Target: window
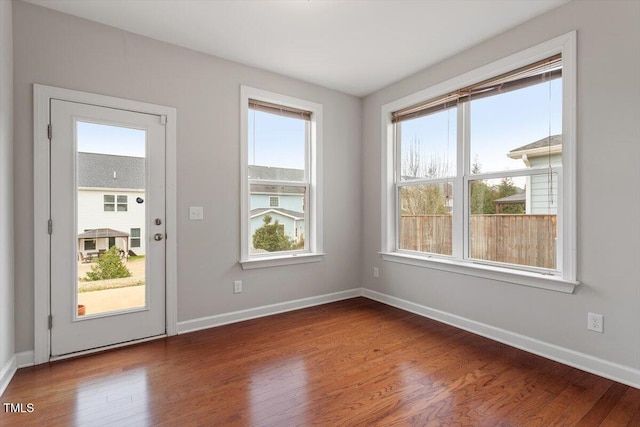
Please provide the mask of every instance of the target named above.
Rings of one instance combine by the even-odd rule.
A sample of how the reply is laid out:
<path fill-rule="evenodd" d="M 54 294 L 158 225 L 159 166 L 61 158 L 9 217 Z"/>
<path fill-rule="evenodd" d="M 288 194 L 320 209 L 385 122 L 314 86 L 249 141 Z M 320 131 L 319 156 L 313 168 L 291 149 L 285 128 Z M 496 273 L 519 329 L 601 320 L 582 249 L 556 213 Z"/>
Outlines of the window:
<path fill-rule="evenodd" d="M 113 211 L 126 212 L 128 209 L 128 195 L 104 195 L 103 197 L 104 211 L 107 212 L 115 212 Z"/>
<path fill-rule="evenodd" d="M 382 193 L 386 208 L 383 214 L 383 259 L 487 277 L 509 282 L 571 292 L 575 283 L 575 111 L 575 34 L 571 33 L 416 94 L 383 106 L 383 119 L 387 130 L 383 140 L 386 183 Z"/>
<path fill-rule="evenodd" d="M 128 196 L 124 195 L 118 195 L 117 198 L 117 211 L 127 211 L 127 204 Z"/>
<path fill-rule="evenodd" d="M 241 90 L 242 145 L 241 149 L 242 191 L 241 263 L 244 269 L 295 263 L 319 261 L 322 254 L 321 218 L 321 178 L 320 169 L 322 105 L 315 103 L 243 86 Z"/>
<path fill-rule="evenodd" d="M 141 244 L 141 238 L 140 240 L 141 234 L 141 229 L 139 228 L 131 228 L 130 231 L 130 237 L 131 235 L 130 244 L 131 248 L 140 248 Z"/>
<path fill-rule="evenodd" d="M 96 249 L 96 241 L 94 240 L 84 240 L 84 249 L 85 251 L 94 250 Z"/>
<path fill-rule="evenodd" d="M 104 211 L 106 212 L 110 212 L 115 211 L 115 196 L 113 195 L 104 195 L 103 197 L 104 207 Z"/>

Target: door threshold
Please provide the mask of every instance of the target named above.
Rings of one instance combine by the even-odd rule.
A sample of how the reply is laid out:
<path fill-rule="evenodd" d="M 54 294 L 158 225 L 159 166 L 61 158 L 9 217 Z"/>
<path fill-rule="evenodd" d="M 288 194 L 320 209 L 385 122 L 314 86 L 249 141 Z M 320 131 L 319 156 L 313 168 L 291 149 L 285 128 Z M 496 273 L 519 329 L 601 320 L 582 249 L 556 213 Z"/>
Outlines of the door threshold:
<path fill-rule="evenodd" d="M 88 355 L 101 352 L 115 349 L 129 346 L 146 342 L 168 337 L 169 336 L 165 334 L 134 340 L 124 342 L 95 348 L 67 354 L 56 356 L 50 356 L 49 362 L 53 362 Z"/>

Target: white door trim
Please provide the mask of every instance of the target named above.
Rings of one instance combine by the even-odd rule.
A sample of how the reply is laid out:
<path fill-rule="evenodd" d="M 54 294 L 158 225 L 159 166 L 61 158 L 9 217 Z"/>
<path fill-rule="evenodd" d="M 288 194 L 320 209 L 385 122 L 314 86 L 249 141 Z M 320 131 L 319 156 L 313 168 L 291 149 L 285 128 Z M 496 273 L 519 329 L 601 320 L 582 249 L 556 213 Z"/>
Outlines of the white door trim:
<path fill-rule="evenodd" d="M 50 180 L 48 125 L 50 116 L 50 100 L 54 99 L 166 116 L 166 235 L 166 335 L 177 335 L 177 222 L 176 191 L 177 187 L 176 142 L 177 113 L 176 108 L 43 85 L 34 84 L 34 259 L 34 364 L 47 363 L 50 359 L 50 335 L 48 325 L 48 320 L 50 313 L 50 244 L 47 224 L 50 210 L 49 184 Z"/>

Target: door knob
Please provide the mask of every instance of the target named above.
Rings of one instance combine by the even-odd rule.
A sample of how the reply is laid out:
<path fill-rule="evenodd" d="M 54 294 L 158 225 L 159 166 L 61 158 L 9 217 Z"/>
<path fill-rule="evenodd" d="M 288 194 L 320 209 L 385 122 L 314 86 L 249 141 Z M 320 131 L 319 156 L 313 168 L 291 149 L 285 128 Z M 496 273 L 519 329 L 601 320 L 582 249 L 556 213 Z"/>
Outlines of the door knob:
<path fill-rule="evenodd" d="M 163 237 L 162 233 L 158 233 L 154 234 L 154 240 L 156 241 L 160 241 L 164 238 Z"/>

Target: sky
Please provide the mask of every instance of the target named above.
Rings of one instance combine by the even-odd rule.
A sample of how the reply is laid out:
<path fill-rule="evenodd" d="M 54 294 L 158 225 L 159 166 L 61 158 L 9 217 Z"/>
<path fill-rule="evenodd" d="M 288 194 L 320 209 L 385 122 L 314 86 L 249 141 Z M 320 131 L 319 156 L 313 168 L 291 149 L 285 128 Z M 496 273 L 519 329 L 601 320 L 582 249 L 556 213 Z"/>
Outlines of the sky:
<path fill-rule="evenodd" d="M 506 155 L 509 151 L 548 136 L 561 133 L 562 79 L 557 79 L 553 81 L 498 95 L 471 101 L 470 127 L 471 163 L 477 162 L 480 166 L 480 172 L 492 172 L 527 168 L 521 160 L 513 160 Z M 456 108 L 401 123 L 401 145 L 404 159 L 413 141 L 419 141 L 419 150 L 422 163 L 429 163 L 430 154 L 434 152 L 438 162 L 450 163 L 449 170 L 455 175 L 456 149 Z"/>
<path fill-rule="evenodd" d="M 79 121 L 77 124 L 77 148 L 79 152 L 84 152 L 139 157 L 145 157 L 146 137 L 146 131 L 144 130 L 115 126 L 105 125 Z"/>
<path fill-rule="evenodd" d="M 248 116 L 248 160 L 250 165 L 255 165 L 286 168 L 305 169 L 305 129 L 306 121 L 277 115 L 250 109 Z"/>

